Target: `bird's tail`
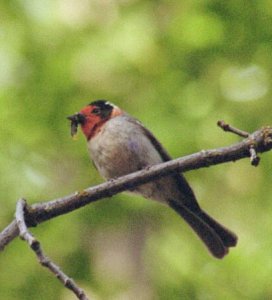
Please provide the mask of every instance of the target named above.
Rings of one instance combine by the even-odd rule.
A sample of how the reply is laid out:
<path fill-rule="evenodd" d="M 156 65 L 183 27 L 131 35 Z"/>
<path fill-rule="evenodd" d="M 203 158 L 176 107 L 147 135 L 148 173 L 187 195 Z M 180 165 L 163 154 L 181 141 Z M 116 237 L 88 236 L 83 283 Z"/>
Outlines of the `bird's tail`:
<path fill-rule="evenodd" d="M 228 252 L 228 248 L 237 245 L 237 236 L 232 232 L 223 226 L 211 217 L 206 213 L 200 209 L 199 211 L 195 212 L 191 211 L 190 209 L 183 205 L 174 201 L 170 200 L 168 205 L 175 210 L 192 228 L 200 238 L 205 244 L 213 256 L 217 258 L 223 258 Z"/>
<path fill-rule="evenodd" d="M 237 235 L 222 225 L 217 221 L 215 220 L 205 212 L 202 209 L 199 213 L 199 215 L 203 221 L 207 223 L 217 234 L 219 236 L 226 247 L 235 247 L 237 243 L 238 240 Z"/>

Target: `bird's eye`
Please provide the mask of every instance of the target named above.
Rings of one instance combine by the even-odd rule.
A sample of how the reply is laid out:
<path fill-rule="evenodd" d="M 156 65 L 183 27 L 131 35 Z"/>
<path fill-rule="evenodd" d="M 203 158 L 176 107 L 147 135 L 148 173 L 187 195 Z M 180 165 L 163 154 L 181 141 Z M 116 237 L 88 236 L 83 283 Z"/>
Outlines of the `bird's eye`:
<path fill-rule="evenodd" d="M 100 109 L 96 107 L 92 110 L 93 115 L 94 114 L 99 114 L 100 113 Z"/>

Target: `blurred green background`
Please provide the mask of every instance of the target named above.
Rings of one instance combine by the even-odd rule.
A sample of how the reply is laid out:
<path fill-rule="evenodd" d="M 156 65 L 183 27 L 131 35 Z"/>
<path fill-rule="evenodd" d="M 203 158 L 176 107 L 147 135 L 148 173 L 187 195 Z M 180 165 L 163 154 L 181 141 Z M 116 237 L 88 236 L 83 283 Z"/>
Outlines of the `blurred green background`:
<path fill-rule="evenodd" d="M 216 127 L 216 121 L 222 119 L 244 130 L 251 131 L 271 123 L 272 25 L 272 0 L 245 1 L 235 0 L 178 1 L 115 0 L 10 0 L 0 3 L 0 134 L 1 145 L 0 158 L 0 224 L 2 229 L 12 220 L 17 199 L 24 196 L 31 203 L 54 199 L 102 182 L 89 160 L 84 137 L 80 134 L 75 142 L 70 137 L 69 123 L 65 118 L 94 99 L 108 99 L 141 120 L 160 140 L 174 157 L 230 144 L 239 140 L 236 136 L 225 133 Z M 239 235 L 239 244 L 223 261 L 212 258 L 198 239 L 181 219 L 171 210 L 154 202 L 124 194 L 92 204 L 80 210 L 47 222 L 32 230 L 41 242 L 46 253 L 95 300 L 155 299 L 272 299 L 272 220 L 271 153 L 262 155 L 261 165 L 257 168 L 251 167 L 248 159 L 186 174 L 202 206 L 212 215 Z M 0 299 L 56 299 L 75 299 L 51 274 L 40 266 L 26 244 L 17 239 L 0 254 Z"/>

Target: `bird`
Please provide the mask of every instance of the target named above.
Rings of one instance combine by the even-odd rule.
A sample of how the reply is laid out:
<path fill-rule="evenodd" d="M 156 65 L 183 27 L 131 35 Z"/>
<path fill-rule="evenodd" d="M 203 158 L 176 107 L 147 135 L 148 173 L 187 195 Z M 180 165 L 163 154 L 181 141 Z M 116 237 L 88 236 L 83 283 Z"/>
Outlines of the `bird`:
<path fill-rule="evenodd" d="M 171 157 L 158 140 L 139 120 L 131 116 L 120 108 L 107 100 L 99 99 L 92 102 L 82 108 L 79 112 L 67 117 L 71 122 L 71 135 L 75 136 L 79 125 L 87 141 L 87 146 L 90 157 L 101 176 L 108 180 L 132 173 L 157 164 L 171 160 Z M 211 254 L 216 258 L 221 259 L 229 252 L 229 248 L 236 246 L 238 238 L 235 233 L 219 223 L 201 208 L 192 189 L 185 178 L 183 174 L 177 171 L 166 176 L 154 180 L 131 189 L 130 192 L 142 195 L 144 198 L 155 200 L 166 205 L 174 210 L 177 214 L 181 216 L 184 220 L 204 243 Z"/>

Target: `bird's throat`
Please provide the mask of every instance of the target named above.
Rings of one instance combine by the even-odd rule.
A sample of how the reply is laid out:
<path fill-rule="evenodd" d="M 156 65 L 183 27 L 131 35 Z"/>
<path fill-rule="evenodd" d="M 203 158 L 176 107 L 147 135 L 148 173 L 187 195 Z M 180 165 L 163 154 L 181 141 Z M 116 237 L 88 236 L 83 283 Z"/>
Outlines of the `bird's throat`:
<path fill-rule="evenodd" d="M 87 123 L 83 125 L 81 125 L 82 131 L 83 132 L 85 136 L 88 141 L 90 140 L 100 132 L 104 126 L 107 121 L 107 119 L 105 120 L 101 120 L 101 121 L 94 124 Z"/>

